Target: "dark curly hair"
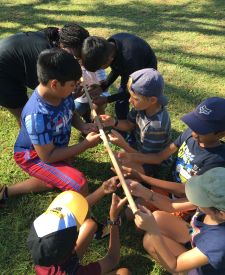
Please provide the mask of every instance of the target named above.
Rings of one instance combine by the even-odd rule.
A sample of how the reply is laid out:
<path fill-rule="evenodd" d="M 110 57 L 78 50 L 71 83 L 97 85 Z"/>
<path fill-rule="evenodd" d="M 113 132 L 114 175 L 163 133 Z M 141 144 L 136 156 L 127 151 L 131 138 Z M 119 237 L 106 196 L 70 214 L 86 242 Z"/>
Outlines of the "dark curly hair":
<path fill-rule="evenodd" d="M 59 47 L 59 28 L 55 27 L 48 27 L 44 29 L 43 30 L 43 31 L 47 38 L 52 48 L 53 47 Z"/>
<path fill-rule="evenodd" d="M 64 48 L 74 48 L 80 51 L 84 40 L 88 37 L 89 37 L 89 32 L 85 29 L 77 24 L 73 23 L 70 23 L 65 25 L 64 26 L 63 28 L 59 30 L 59 43 L 61 43 L 62 44 Z"/>

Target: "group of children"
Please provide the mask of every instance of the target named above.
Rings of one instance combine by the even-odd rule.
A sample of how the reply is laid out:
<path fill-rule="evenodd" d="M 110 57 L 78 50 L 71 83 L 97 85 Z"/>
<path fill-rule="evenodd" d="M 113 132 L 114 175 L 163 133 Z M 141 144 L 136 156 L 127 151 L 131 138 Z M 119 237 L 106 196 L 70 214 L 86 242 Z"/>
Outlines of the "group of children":
<path fill-rule="evenodd" d="M 103 126 L 116 128 L 109 135 L 109 140 L 124 150 L 116 155 L 127 180 L 128 187 L 133 195 L 139 199 L 138 212 L 133 216 L 126 210 L 127 218 L 132 216 L 137 227 L 145 231 L 143 245 L 147 253 L 172 273 L 209 274 L 225 274 L 225 145 L 221 140 L 225 135 L 225 98 L 215 97 L 206 99 L 193 111 L 180 118 L 188 127 L 172 144 L 170 140 L 171 123 L 166 107 L 168 100 L 164 93 L 164 81 L 162 76 L 157 70 L 157 60 L 150 46 L 143 40 L 131 34 L 117 34 L 106 40 L 100 37 L 84 36 L 82 45 L 77 48 L 63 42 L 62 29 L 60 46 L 42 51 L 37 60 L 37 72 L 39 83 L 23 109 L 21 116 L 21 128 L 14 149 L 14 157 L 17 164 L 32 177 L 14 185 L 0 186 L 0 203 L 4 204 L 9 197 L 30 192 L 39 192 L 57 188 L 63 191 L 52 203 L 46 211 L 33 222 L 28 239 L 28 245 L 31 252 L 37 274 L 131 274 L 125 267 L 111 272 L 119 260 L 119 230 L 120 222 L 119 213 L 126 201 L 113 194 L 109 220 L 110 230 L 110 237 L 108 253 L 103 259 L 85 266 L 80 265 L 79 261 L 83 256 L 97 229 L 97 222 L 88 215 L 88 209 L 106 194 L 115 192 L 118 186 L 114 177 L 106 181 L 93 194 L 88 194 L 88 185 L 84 174 L 68 164 L 67 160 L 98 144 L 101 140 L 97 127 L 87 119 L 86 123 L 81 119 L 75 107 L 74 99 L 82 89 L 80 81 L 83 72 L 83 83 L 87 86 L 94 102 L 98 107 L 117 99 L 115 118 L 105 114 L 100 115 Z M 113 69 L 106 80 L 101 80 L 93 85 L 87 83 L 85 76 L 109 66 Z M 171 165 L 171 156 L 177 152 L 177 156 L 172 167 L 173 182 L 155 178 L 160 167 Z M 69 145 L 72 126 L 87 136 L 79 144 Z M 116 95 L 101 94 L 121 75 L 121 88 Z M 192 210 L 191 215 L 197 207 L 197 211 L 189 224 L 190 215 L 185 215 L 185 219 L 175 216 L 177 212 L 183 213 Z M 124 137 L 123 132 L 132 132 L 135 138 L 131 145 Z M 158 210 L 152 213 L 153 207 Z M 130 111 L 128 101 L 132 106 Z"/>

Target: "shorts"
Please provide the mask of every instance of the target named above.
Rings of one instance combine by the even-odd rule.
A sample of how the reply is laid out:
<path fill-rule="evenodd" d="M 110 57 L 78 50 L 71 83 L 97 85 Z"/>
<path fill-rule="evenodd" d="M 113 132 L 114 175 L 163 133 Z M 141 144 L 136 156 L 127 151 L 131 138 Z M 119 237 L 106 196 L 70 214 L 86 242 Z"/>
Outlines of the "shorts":
<path fill-rule="evenodd" d="M 17 108 L 23 108 L 26 103 L 28 99 L 26 86 L 21 83 L 9 78 L 0 78 L 0 105 L 6 108 L 16 109 Z"/>
<path fill-rule="evenodd" d="M 36 275 L 48 275 L 46 274 L 53 275 L 53 274 L 58 275 L 70 274 L 77 275 L 101 275 L 101 268 L 99 262 L 94 262 L 84 266 L 80 265 L 76 268 L 76 262 L 74 263 L 75 265 L 74 267 L 73 262 L 68 263 L 70 264 L 62 268 L 60 265 L 53 265 L 48 267 L 44 266 L 35 265 L 35 271 Z"/>
<path fill-rule="evenodd" d="M 156 173 L 159 169 L 160 165 L 147 164 L 143 164 L 142 166 L 144 171 L 144 174 L 148 176 L 155 176 Z"/>
<path fill-rule="evenodd" d="M 84 266 L 80 265 L 77 270 L 76 273 L 76 275 L 101 275 L 101 267 L 99 263 L 100 262 L 94 262 Z"/>
<path fill-rule="evenodd" d="M 79 192 L 80 188 L 85 185 L 87 181 L 83 173 L 73 167 L 69 165 L 65 162 L 58 162 L 49 164 L 42 161 L 38 156 L 35 150 L 26 150 L 22 152 L 14 152 L 14 158 L 17 164 L 27 173 L 31 176 L 39 179 L 44 182 L 51 188 L 57 188 L 63 191 L 70 190 Z"/>

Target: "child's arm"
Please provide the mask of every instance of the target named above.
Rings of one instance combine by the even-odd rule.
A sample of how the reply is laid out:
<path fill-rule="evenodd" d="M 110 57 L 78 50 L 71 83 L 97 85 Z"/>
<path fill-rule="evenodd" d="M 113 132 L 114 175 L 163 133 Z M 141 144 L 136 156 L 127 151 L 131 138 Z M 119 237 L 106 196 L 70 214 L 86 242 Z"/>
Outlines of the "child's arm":
<path fill-rule="evenodd" d="M 196 208 L 196 206 L 195 206 L 189 202 L 186 198 L 177 199 L 173 200 L 165 196 L 151 190 L 143 186 L 139 183 L 135 181 L 127 179 L 126 181 L 128 185 L 132 195 L 139 197 L 143 199 L 147 202 L 152 204 L 158 208 L 158 209 L 163 210 L 167 212 L 183 211 L 192 210 Z"/>
<path fill-rule="evenodd" d="M 172 143 L 162 151 L 158 153 L 151 153 L 147 154 L 139 153 L 135 153 L 119 152 L 117 157 L 118 157 L 123 165 L 124 165 L 127 163 L 134 162 L 142 164 L 146 163 L 153 164 L 160 164 L 165 160 L 166 160 L 174 153 L 178 150 L 178 149 L 174 143 Z"/>
<path fill-rule="evenodd" d="M 100 115 L 101 121 L 103 122 L 103 126 L 106 127 L 112 127 L 125 132 L 130 131 L 133 129 L 134 129 L 135 126 L 136 125 L 131 122 L 127 120 L 118 120 L 108 115 Z"/>
<path fill-rule="evenodd" d="M 99 263 L 101 267 L 101 274 L 105 274 L 110 271 L 118 264 L 120 257 L 120 250 L 119 229 L 119 224 L 114 224 L 116 225 L 111 225 L 110 232 L 110 236 L 108 252 L 107 253 L 103 259 L 99 260 Z M 125 204 L 127 200 L 125 199 L 127 198 L 121 199 L 115 194 L 113 194 L 112 197 L 112 201 L 110 211 L 110 221 L 114 223 L 119 220 L 119 214 L 122 208 Z"/>
<path fill-rule="evenodd" d="M 151 186 L 157 187 L 168 191 L 173 193 L 184 194 L 185 192 L 185 186 L 184 184 L 170 181 L 163 180 L 147 176 L 136 170 L 135 169 L 123 166 L 122 168 L 127 178 L 131 178 L 136 179 L 141 182 L 144 182 L 150 185 Z"/>
<path fill-rule="evenodd" d="M 84 123 L 82 119 L 80 118 L 79 114 L 75 111 L 73 115 L 72 122 L 72 126 L 79 130 L 80 131 L 85 134 L 87 134 L 91 132 L 97 132 L 97 128 L 95 124 L 93 123 Z"/>
<path fill-rule="evenodd" d="M 112 143 L 120 147 L 126 151 L 126 152 L 133 153 L 138 152 L 138 151 L 131 147 L 126 141 L 120 133 L 114 130 L 111 130 L 111 132 L 109 135 L 108 133 L 109 141 Z"/>
<path fill-rule="evenodd" d="M 119 183 L 118 178 L 119 177 L 115 176 L 103 182 L 101 186 L 96 190 L 92 193 L 87 196 L 86 198 L 90 207 L 94 205 L 103 197 L 107 194 L 108 194 L 112 193 L 116 191 Z"/>
<path fill-rule="evenodd" d="M 158 259 L 160 262 L 169 272 L 174 273 L 186 271 L 205 265 L 209 263 L 207 256 L 202 253 L 198 248 L 194 248 L 186 252 L 181 253 L 180 255 L 176 256 L 171 252 L 171 248 L 167 246 L 161 234 L 157 224 L 152 213 L 148 209 L 144 207 L 140 207 L 141 210 L 135 215 L 135 223 L 137 227 L 147 232 L 148 236 L 151 240 L 152 249 L 154 249 Z"/>
<path fill-rule="evenodd" d="M 97 145 L 100 139 L 100 134 L 99 134 L 92 132 L 90 132 L 83 141 L 75 145 L 64 147 L 56 147 L 52 142 L 48 144 L 42 145 L 33 144 L 34 148 L 38 155 L 43 161 L 47 163 L 51 163 L 65 160 L 75 156 L 83 152 L 87 149 L 93 147 Z"/>

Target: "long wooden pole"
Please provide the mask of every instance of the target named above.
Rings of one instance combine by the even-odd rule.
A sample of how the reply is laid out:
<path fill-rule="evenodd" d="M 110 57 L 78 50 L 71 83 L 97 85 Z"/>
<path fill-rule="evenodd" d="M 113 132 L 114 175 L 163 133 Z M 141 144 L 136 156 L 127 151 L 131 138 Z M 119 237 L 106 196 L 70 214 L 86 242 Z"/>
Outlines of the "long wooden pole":
<path fill-rule="evenodd" d="M 86 96 L 88 100 L 93 117 L 93 118 L 95 121 L 99 130 L 100 135 L 106 148 L 111 160 L 117 175 L 120 181 L 122 187 L 127 198 L 131 209 L 134 215 L 138 210 L 137 207 L 131 194 L 129 189 L 128 188 L 123 175 L 115 157 L 112 151 L 102 125 L 98 116 L 95 109 L 94 109 L 92 101 L 86 86 L 84 82 L 83 81 L 83 86 L 85 93 Z"/>

